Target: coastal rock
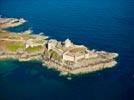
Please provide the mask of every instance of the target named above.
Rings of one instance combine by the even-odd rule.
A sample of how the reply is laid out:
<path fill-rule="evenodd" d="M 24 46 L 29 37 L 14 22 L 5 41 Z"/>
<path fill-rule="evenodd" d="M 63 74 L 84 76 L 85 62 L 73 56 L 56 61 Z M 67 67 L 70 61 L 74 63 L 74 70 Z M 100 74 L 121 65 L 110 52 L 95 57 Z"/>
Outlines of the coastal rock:
<path fill-rule="evenodd" d="M 104 51 L 90 50 L 86 47 L 83 45 L 77 45 L 71 42 L 71 40 L 67 39 L 64 42 L 58 41 L 54 39 L 50 39 L 48 40 L 47 36 L 39 35 L 41 34 L 37 35 L 31 34 L 31 31 L 26 31 L 23 33 L 29 33 L 27 34 L 19 34 L 14 32 L 14 33 L 4 30 L 3 31 L 4 28 L 13 27 L 20 25 L 26 22 L 25 21 L 24 19 L 5 18 L 1 18 L 0 21 L 0 29 L 1 27 L 0 34 L 0 59 L 4 59 L 9 58 L 17 59 L 20 61 L 24 61 L 37 60 L 42 62 L 45 67 L 47 65 L 48 68 L 52 68 L 55 69 L 61 73 L 61 75 L 75 75 L 83 73 L 87 73 L 100 70 L 107 68 L 110 68 L 116 65 L 118 63 L 114 60 L 118 57 L 118 54 L 116 53 L 112 53 Z"/>

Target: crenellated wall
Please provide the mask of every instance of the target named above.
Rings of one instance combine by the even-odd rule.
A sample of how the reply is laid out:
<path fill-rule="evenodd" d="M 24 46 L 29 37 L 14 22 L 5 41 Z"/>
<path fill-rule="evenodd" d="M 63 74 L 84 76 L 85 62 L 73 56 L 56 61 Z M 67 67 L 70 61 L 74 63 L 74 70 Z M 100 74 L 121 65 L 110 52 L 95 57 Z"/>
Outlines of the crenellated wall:
<path fill-rule="evenodd" d="M 63 60 L 68 61 L 73 61 L 74 63 L 75 59 L 73 56 L 68 56 L 70 55 L 63 54 Z"/>

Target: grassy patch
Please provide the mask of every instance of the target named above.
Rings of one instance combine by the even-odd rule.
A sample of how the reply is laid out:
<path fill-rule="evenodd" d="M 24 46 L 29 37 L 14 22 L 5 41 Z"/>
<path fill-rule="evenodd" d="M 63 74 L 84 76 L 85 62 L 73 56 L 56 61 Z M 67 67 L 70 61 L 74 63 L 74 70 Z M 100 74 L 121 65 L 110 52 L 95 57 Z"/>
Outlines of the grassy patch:
<path fill-rule="evenodd" d="M 43 49 L 43 46 L 36 46 L 34 47 L 29 47 L 25 49 L 28 53 L 39 52 L 41 52 L 39 51 Z"/>
<path fill-rule="evenodd" d="M 60 61 L 61 61 L 61 56 L 56 52 L 52 50 L 49 51 L 50 57 L 50 58 Z"/>
<path fill-rule="evenodd" d="M 16 50 L 24 49 L 24 44 L 19 42 L 11 43 L 13 42 L 9 43 L 11 42 L 5 44 L 7 50 L 14 52 L 18 51 Z"/>
<path fill-rule="evenodd" d="M 71 50 L 70 49 L 70 53 L 77 53 L 77 52 L 81 53 L 85 53 L 85 50 L 87 49 L 83 48 L 79 47 L 81 48 L 75 48 Z"/>

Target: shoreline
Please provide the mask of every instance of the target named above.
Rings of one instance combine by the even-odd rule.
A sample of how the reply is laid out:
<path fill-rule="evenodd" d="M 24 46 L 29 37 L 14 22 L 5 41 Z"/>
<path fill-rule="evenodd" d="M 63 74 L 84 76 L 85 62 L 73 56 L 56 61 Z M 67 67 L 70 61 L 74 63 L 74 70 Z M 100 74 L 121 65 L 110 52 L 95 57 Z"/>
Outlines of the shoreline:
<path fill-rule="evenodd" d="M 50 60 L 48 61 L 43 61 L 42 57 L 40 56 L 42 55 L 38 55 L 34 57 L 30 57 L 26 59 L 22 59 L 18 57 L 21 55 L 10 55 L 6 56 L 8 55 L 2 55 L 4 56 L 0 56 L 0 61 L 5 60 L 11 59 L 13 60 L 17 60 L 21 63 L 22 62 L 34 61 L 38 61 L 42 63 L 42 66 L 47 68 L 49 69 L 53 69 L 59 72 L 61 76 L 76 75 L 89 73 L 99 71 L 107 68 L 111 68 L 115 66 L 116 66 L 117 62 L 116 61 L 112 61 L 112 60 L 106 63 L 107 62 L 103 63 L 102 63 L 90 66 L 86 66 L 81 68 L 77 68 L 72 70 L 55 63 L 55 62 Z"/>
<path fill-rule="evenodd" d="M 75 75 L 89 73 L 99 71 L 107 68 L 111 68 L 115 66 L 117 63 L 116 61 L 109 61 L 111 62 L 97 64 L 92 66 L 87 66 L 80 68 L 75 69 L 73 70 L 69 70 L 69 69 L 62 66 L 56 65 L 55 63 L 49 62 L 45 62 L 41 65 L 46 66 L 49 67 L 47 68 L 58 70 L 56 71 L 60 72 L 60 75 L 66 76 L 71 75 Z M 55 67 L 56 66 L 58 67 Z"/>
<path fill-rule="evenodd" d="M 3 59 L 15 59 L 21 62 L 34 60 L 42 62 L 42 66 L 47 66 L 47 68 L 51 68 L 56 70 L 60 72 L 60 74 L 65 76 L 70 75 L 75 75 L 93 72 L 101 70 L 107 68 L 111 68 L 117 64 L 117 62 L 115 61 L 119 54 L 110 52 L 102 51 L 97 51 L 93 49 L 89 49 L 83 45 L 78 45 L 74 44 L 71 40 L 67 39 L 64 41 L 58 41 L 54 39 L 48 39 L 48 36 L 42 35 L 42 32 L 38 35 L 32 34 L 32 30 L 27 30 L 23 32 L 18 33 L 16 32 L 12 32 L 5 30 L 6 28 L 19 26 L 26 22 L 24 19 L 20 18 L 21 19 L 9 18 L 1 18 L 0 21 L 0 60 Z"/>

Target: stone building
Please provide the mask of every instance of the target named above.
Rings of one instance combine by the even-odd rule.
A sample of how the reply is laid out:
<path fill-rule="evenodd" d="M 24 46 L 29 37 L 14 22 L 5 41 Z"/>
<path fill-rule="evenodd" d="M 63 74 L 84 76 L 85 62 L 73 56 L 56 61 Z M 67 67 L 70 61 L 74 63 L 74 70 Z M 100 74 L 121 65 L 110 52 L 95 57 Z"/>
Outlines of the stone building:
<path fill-rule="evenodd" d="M 67 48 L 73 45 L 73 44 L 70 39 L 66 39 L 64 43 L 64 46 Z"/>
<path fill-rule="evenodd" d="M 98 56 L 93 52 L 88 50 L 85 46 L 81 45 L 75 45 L 68 39 L 65 40 L 63 44 L 65 45 L 62 45 L 62 48 L 58 48 L 58 43 L 60 43 L 56 40 L 51 39 L 51 41 L 50 39 L 47 43 L 47 46 L 48 50 L 52 50 L 56 52 L 62 57 L 62 61 L 64 62 L 65 61 L 75 62 L 76 63 L 81 60 L 84 59 L 92 58 Z"/>
<path fill-rule="evenodd" d="M 47 49 L 50 50 L 55 48 L 58 43 L 58 41 L 53 39 L 50 39 L 47 44 Z"/>
<path fill-rule="evenodd" d="M 29 40 L 25 41 L 25 48 L 32 47 L 40 46 L 44 46 L 45 44 L 45 42 L 37 43 L 39 42 L 37 42 L 33 39 L 27 39 Z"/>
<path fill-rule="evenodd" d="M 97 57 L 97 54 L 91 51 L 87 50 L 88 49 L 82 46 L 77 46 L 73 48 L 76 49 L 81 47 L 84 51 L 83 52 L 79 51 L 79 48 L 78 51 L 74 52 L 76 53 L 72 53 L 70 52 L 71 50 L 64 53 L 63 56 L 63 61 L 72 61 L 76 63 L 81 60 L 84 59 L 94 58 Z"/>

